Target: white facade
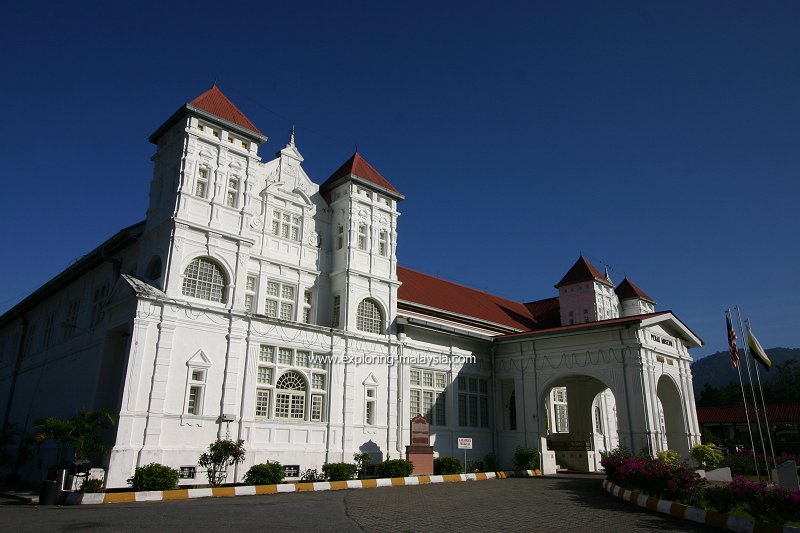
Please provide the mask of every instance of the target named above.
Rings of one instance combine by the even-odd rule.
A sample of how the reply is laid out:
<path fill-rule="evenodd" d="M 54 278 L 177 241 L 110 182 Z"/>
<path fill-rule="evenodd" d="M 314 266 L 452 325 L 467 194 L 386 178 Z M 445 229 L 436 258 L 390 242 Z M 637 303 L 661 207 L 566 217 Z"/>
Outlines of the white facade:
<path fill-rule="evenodd" d="M 478 292 L 408 270 L 398 276 L 397 247 L 400 194 L 357 154 L 320 186 L 306 174 L 293 134 L 275 159 L 262 163 L 257 149 L 266 139 L 215 87 L 178 111 L 150 139 L 156 146 L 147 220 L 120 232 L 0 318 L 0 396 L 6 404 L 3 424 L 30 431 L 37 418 L 72 416 L 79 408 L 111 410 L 119 418 L 116 428 L 104 438 L 111 450 L 103 459 L 109 487 L 124 486 L 135 467 L 156 461 L 176 468 L 193 467 L 210 442 L 221 437 L 244 439 L 247 458 L 228 478 L 239 482 L 249 466 L 271 459 L 306 470 L 327 462 L 352 461 L 353 453 L 367 450 L 376 460 L 403 457 L 409 441 L 409 420 L 420 412 L 431 421 L 431 443 L 439 455 L 457 455 L 456 438 L 473 436 L 472 460 L 481 461 L 492 453 L 502 468 L 511 468 L 515 446 L 552 447 L 545 455 L 570 468 L 597 470 L 600 452 L 621 445 L 651 453 L 668 446 L 685 454 L 699 439 L 687 350 L 701 343 L 674 315 L 621 304 L 609 279 L 562 279 L 554 324 L 514 301 L 523 319 L 495 318 L 489 302 L 456 309 L 454 295 Z M 568 395 L 568 433 L 557 433 L 548 421 L 555 386 Z M 54 458 L 46 447 L 42 456 L 20 468 L 24 477 L 38 480 Z M 431 285 L 420 298 L 414 290 L 423 282 Z M 182 483 L 205 483 L 201 472 Z"/>

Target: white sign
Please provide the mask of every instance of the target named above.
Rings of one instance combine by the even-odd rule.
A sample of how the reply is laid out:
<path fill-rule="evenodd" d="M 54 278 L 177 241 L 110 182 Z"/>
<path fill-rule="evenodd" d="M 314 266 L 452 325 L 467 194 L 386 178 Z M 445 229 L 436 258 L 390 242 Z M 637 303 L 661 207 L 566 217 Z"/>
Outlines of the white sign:
<path fill-rule="evenodd" d="M 472 449 L 472 438 L 458 438 L 458 449 Z"/>

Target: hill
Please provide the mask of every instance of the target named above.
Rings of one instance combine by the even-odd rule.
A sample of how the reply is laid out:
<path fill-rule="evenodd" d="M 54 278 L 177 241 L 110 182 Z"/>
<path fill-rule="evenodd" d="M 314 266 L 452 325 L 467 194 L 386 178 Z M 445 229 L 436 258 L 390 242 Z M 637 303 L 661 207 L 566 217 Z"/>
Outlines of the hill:
<path fill-rule="evenodd" d="M 722 387 L 732 382 L 738 382 L 738 372 L 731 367 L 729 352 L 725 350 L 713 354 L 694 362 L 691 366 L 693 381 L 693 386 L 696 397 L 699 397 L 704 386 L 707 382 L 714 387 Z M 800 362 L 800 348 L 774 348 L 765 350 L 773 363 L 773 369 L 768 372 L 762 370 L 760 374 L 762 383 L 774 383 L 777 379 L 778 373 L 774 371 L 774 367 L 789 360 L 795 360 Z M 742 359 L 742 368 L 745 382 L 747 383 L 746 368 Z M 744 358 L 744 351 L 740 350 L 742 358 Z"/>

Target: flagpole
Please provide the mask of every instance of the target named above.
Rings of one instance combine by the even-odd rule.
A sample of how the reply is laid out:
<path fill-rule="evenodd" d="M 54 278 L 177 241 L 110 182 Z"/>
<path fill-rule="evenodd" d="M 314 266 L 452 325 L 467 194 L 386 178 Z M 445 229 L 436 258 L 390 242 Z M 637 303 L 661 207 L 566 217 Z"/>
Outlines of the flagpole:
<path fill-rule="evenodd" d="M 763 436 L 760 419 L 758 411 L 758 405 L 750 367 L 750 355 L 748 343 L 744 343 L 747 372 L 752 396 L 756 422 L 764 456 L 767 477 L 771 481 L 771 475 L 767 455 L 766 444 Z M 745 338 L 739 306 L 737 304 L 736 309 L 740 331 L 743 339 Z M 754 447 L 754 463 L 758 464 L 755 455 L 756 451 Z"/>
<path fill-rule="evenodd" d="M 745 414 L 748 431 L 751 443 L 751 448 L 753 451 L 756 474 L 760 482 L 760 476 L 758 464 L 755 457 L 755 448 L 754 439 L 751 426 L 749 413 L 746 396 L 743 385 L 743 380 L 740 362 L 737 358 L 737 362 L 735 366 L 738 372 L 743 401 L 743 406 Z M 729 335 L 729 349 L 738 351 L 735 344 L 735 332 L 730 324 L 730 309 L 726 309 L 726 315 L 727 321 L 730 328 Z M 732 339 L 733 346 L 731 346 L 731 341 Z M 731 340 L 731 332 L 733 337 Z"/>
<path fill-rule="evenodd" d="M 755 367 L 761 401 L 762 404 L 767 434 L 773 461 L 773 467 L 777 469 L 777 466 L 775 454 L 768 418 L 765 400 L 764 398 L 762 385 L 760 379 L 760 372 L 759 365 L 756 363 Z M 747 318 L 746 323 L 748 335 L 748 348 L 751 334 L 750 322 Z"/>

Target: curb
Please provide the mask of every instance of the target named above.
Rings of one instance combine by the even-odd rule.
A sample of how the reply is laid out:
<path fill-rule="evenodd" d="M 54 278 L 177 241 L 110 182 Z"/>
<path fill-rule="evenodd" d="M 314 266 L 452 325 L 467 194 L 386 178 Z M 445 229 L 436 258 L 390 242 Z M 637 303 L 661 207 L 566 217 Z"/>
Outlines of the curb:
<path fill-rule="evenodd" d="M 526 470 L 524 471 L 504 471 L 480 473 L 441 475 L 425 475 L 400 478 L 388 478 L 357 480 L 314 482 L 305 482 L 268 485 L 181 489 L 162 491 L 119 492 L 113 493 L 71 493 L 67 495 L 64 505 L 90 505 L 185 500 L 212 497 L 228 497 L 299 492 L 317 492 L 321 491 L 419 485 L 439 483 L 501 479 L 516 477 L 531 477 L 542 476 L 539 470 Z"/>
<path fill-rule="evenodd" d="M 731 515 L 689 506 L 653 497 L 634 491 L 628 490 L 614 484 L 607 480 L 603 480 L 603 488 L 613 496 L 634 503 L 641 507 L 681 519 L 689 520 L 717 528 L 742 533 L 800 533 L 800 528 L 791 526 L 784 526 L 756 521 L 752 518 Z"/>

